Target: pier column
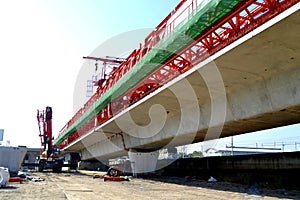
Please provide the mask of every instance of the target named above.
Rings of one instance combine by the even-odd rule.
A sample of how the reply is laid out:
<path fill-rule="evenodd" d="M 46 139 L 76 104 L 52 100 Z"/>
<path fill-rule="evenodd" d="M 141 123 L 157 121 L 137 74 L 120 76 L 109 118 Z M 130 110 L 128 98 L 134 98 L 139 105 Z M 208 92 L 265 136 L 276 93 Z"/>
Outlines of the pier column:
<path fill-rule="evenodd" d="M 130 158 L 132 172 L 134 176 L 140 174 L 142 175 L 147 174 L 156 170 L 156 168 L 158 157 L 158 151 L 150 152 L 138 152 L 134 150 L 130 150 L 131 151 L 128 151 L 129 160 Z"/>

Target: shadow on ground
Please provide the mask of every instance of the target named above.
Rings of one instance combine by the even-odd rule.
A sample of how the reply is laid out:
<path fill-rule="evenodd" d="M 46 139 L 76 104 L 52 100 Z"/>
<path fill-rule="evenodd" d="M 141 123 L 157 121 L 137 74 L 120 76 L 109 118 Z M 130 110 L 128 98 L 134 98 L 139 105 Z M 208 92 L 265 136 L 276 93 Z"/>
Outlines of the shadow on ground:
<path fill-rule="evenodd" d="M 195 177 L 172 177 L 162 176 L 160 177 L 156 176 L 158 177 L 147 178 L 154 181 L 158 181 L 166 183 L 170 183 L 182 185 L 209 189 L 235 192 L 262 197 L 266 196 L 273 197 L 281 198 L 300 199 L 300 191 L 295 190 L 277 189 L 269 189 L 260 187 L 256 185 L 244 185 L 236 183 L 226 182 L 220 182 L 216 181 L 214 182 L 210 182 L 206 180 L 202 180 L 198 179 Z"/>

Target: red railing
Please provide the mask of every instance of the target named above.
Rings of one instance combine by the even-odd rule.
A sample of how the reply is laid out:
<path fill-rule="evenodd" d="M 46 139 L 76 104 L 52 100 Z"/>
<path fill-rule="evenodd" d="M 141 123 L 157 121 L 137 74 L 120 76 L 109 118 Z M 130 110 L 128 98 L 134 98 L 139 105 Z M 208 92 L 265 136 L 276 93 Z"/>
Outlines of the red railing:
<path fill-rule="evenodd" d="M 187 16 L 195 9 L 198 4 L 199 0 L 182 0 L 174 9 L 146 38 L 144 44 L 140 44 L 139 48 L 134 50 L 127 58 L 126 61 L 122 62 L 120 66 L 112 71 L 109 78 L 100 86 L 92 97 L 88 100 L 84 106 L 78 110 L 72 118 L 59 132 L 58 137 L 68 128 L 76 121 L 81 117 L 83 113 L 89 109 L 92 104 L 96 101 L 122 77 L 126 73 L 148 52 L 159 42 L 159 40 L 163 38 L 174 29 L 175 25 L 179 23 L 178 15 L 185 13 Z M 188 13 L 184 12 L 188 11 Z"/>
<path fill-rule="evenodd" d="M 192 67 L 249 32 L 261 25 L 300 1 L 298 0 L 249 0 L 241 3 L 228 14 L 220 19 L 212 26 L 204 31 L 192 42 L 175 54 L 153 72 L 142 80 L 133 88 L 117 99 L 113 99 L 111 103 L 86 124 L 70 136 L 59 145 L 63 148 L 93 128 L 105 122 L 110 118 L 141 99 L 171 80 L 192 68 Z M 188 12 L 189 15 L 195 9 L 198 2 L 183 0 L 176 7 L 148 36 L 145 40 L 144 45 L 140 45 L 140 48 L 133 51 L 128 57 L 126 62 L 121 63 L 120 67 L 111 72 L 110 78 L 99 87 L 97 91 L 79 111 L 74 116 L 60 132 L 60 135 L 77 120 L 78 120 L 87 109 L 127 72 L 149 51 L 155 46 L 160 39 L 172 31 L 179 19 L 182 13 Z"/>

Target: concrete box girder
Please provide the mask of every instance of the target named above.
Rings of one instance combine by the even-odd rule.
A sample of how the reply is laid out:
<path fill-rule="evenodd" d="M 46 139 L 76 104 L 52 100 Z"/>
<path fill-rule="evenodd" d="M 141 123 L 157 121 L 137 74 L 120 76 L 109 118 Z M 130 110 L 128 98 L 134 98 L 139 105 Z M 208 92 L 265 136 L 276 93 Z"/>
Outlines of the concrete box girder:
<path fill-rule="evenodd" d="M 257 35 L 252 37 L 229 51 L 225 52 L 214 60 L 215 65 L 221 74 L 226 92 L 226 99 L 225 122 L 221 135 L 216 134 L 208 138 L 223 137 L 292 124 L 300 122 L 300 89 L 299 85 L 300 79 L 300 32 L 300 12 L 295 12 Z M 149 110 L 153 104 L 160 104 L 165 108 L 167 120 L 160 132 L 150 137 L 140 138 L 125 133 L 116 122 L 116 118 L 122 119 L 123 125 L 130 119 L 122 118 L 118 115 L 100 127 L 96 128 L 97 132 L 91 132 L 79 141 L 68 146 L 66 150 L 75 151 L 81 151 L 85 159 L 108 157 L 116 157 L 126 153 L 123 140 L 124 138 L 126 148 L 139 149 L 158 149 L 168 144 L 177 132 L 177 139 L 173 141 L 172 145 L 181 145 L 190 142 L 199 142 L 205 139 L 210 124 L 212 100 L 210 94 L 209 88 L 205 81 L 208 77 L 202 77 L 212 67 L 208 65 L 189 75 L 183 80 L 177 82 L 171 87 L 177 87 L 177 94 L 172 93 L 172 89 L 165 89 L 150 97 L 144 99 L 135 107 L 130 108 L 130 114 L 135 123 L 140 126 L 146 126 L 150 123 Z M 197 134 L 192 134 L 193 124 L 188 124 L 194 119 L 181 119 L 181 106 L 179 100 L 188 109 L 195 100 L 180 94 L 186 81 L 190 84 L 194 91 L 200 111 Z M 127 125 L 126 131 L 137 131 L 136 127 Z M 215 123 L 216 132 L 221 124 Z M 149 134 L 140 132 L 137 136 Z M 220 92 L 220 99 L 223 91 L 213 91 Z M 118 134 L 123 132 L 123 138 Z M 150 128 L 148 131 L 154 130 Z"/>

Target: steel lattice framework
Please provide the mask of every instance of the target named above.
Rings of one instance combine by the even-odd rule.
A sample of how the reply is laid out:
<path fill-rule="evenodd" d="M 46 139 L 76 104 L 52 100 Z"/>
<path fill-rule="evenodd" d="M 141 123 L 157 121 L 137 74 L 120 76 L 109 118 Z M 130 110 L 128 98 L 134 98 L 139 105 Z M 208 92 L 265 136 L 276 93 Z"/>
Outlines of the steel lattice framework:
<path fill-rule="evenodd" d="M 299 2 L 299 0 L 245 0 L 240 2 L 228 13 L 203 31 L 198 35 L 189 43 L 172 54 L 168 59 L 163 62 L 153 71 L 119 97 L 111 100 L 100 112 L 95 114 L 89 121 L 77 129 L 63 140 L 59 144 L 62 149 L 90 131 L 94 128 L 102 124 L 114 116 L 143 98 L 178 76 L 190 70 L 194 66 L 248 33 L 284 11 Z M 176 7 L 147 37 L 144 44 L 140 44 L 139 48 L 133 51 L 124 62 L 122 62 L 118 68 L 111 72 L 110 77 L 99 87 L 95 93 L 86 103 L 61 130 L 59 136 L 73 124 L 104 94 L 136 64 L 139 60 L 156 46 L 159 41 L 168 36 L 168 34 L 174 30 L 175 19 L 179 17 L 181 13 L 186 12 L 190 14 L 197 8 L 197 0 L 193 0 L 187 3 L 187 0 L 182 0 Z M 169 22 L 173 16 L 174 21 Z"/>

